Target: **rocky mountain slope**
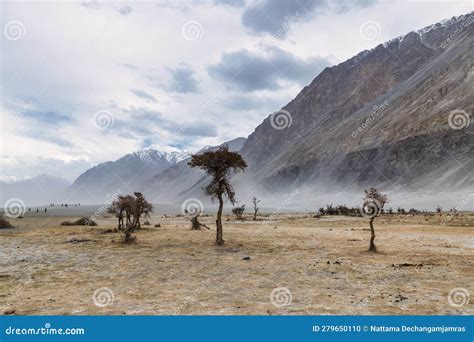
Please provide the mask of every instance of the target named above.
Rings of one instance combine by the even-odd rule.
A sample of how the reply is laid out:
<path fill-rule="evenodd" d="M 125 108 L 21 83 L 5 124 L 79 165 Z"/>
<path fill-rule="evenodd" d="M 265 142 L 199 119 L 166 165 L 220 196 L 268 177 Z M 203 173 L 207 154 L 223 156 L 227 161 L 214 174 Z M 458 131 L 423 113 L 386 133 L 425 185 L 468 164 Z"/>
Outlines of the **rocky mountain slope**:
<path fill-rule="evenodd" d="M 342 63 L 324 70 L 287 105 L 278 113 L 265 119 L 248 138 L 241 152 L 250 165 L 246 174 L 237 178 L 240 184 L 264 192 L 286 191 L 299 187 L 313 185 L 317 188 L 361 188 L 367 186 L 379 186 L 385 189 L 461 188 L 474 185 L 472 174 L 474 163 L 473 126 L 466 123 L 471 120 L 474 107 L 474 74 L 473 70 L 474 52 L 474 12 L 463 16 L 456 17 L 392 40 L 369 51 L 364 51 Z M 459 128 L 449 124 L 453 112 Z M 288 119 L 280 129 L 278 120 Z"/>

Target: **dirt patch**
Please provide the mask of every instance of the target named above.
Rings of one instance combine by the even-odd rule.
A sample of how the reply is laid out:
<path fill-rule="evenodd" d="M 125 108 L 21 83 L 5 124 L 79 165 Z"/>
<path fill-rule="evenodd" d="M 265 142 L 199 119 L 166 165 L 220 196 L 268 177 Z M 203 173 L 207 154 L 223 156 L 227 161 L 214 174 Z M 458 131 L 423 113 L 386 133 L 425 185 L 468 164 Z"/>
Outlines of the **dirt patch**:
<path fill-rule="evenodd" d="M 379 218 L 375 221 L 377 253 L 367 253 L 370 234 L 366 231 L 367 221 L 361 218 L 323 218 L 316 220 L 309 215 L 280 215 L 274 219 L 278 229 L 271 225 L 224 222 L 225 247 L 214 246 L 215 233 L 213 216 L 203 217 L 203 222 L 213 229 L 193 232 L 185 218 L 154 218 L 160 220 L 160 229 L 149 228 L 137 231 L 135 244 L 122 244 L 120 232 L 115 232 L 116 219 L 98 218 L 98 228 L 60 226 L 61 222 L 72 217 L 28 218 L 11 221 L 18 229 L 0 231 L 0 314 L 12 309 L 18 315 L 106 314 L 211 314 L 262 315 L 295 314 L 317 315 L 324 314 L 437 314 L 474 314 L 474 303 L 468 302 L 458 308 L 449 304 L 448 295 L 452 289 L 463 288 L 474 294 L 474 250 L 469 242 L 473 235 L 474 225 L 470 216 L 456 226 L 444 226 L 441 222 L 421 223 L 416 216 L 411 219 Z M 274 290 L 288 291 L 288 305 L 280 306 L 272 304 L 271 296 Z M 101 289 L 111 299 L 107 306 L 94 305 L 94 294 Z M 63 243 L 76 239 L 83 243 Z"/>

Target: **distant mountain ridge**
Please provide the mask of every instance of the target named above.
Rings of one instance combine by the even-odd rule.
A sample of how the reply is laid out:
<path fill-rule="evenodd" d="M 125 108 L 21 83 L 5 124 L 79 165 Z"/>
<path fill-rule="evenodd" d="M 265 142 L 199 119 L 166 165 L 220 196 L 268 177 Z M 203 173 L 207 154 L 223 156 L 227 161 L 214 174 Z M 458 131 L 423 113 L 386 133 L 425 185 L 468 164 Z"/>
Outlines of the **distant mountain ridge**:
<path fill-rule="evenodd" d="M 17 198 L 23 201 L 25 206 L 42 205 L 61 200 L 71 183 L 68 181 L 59 177 L 43 174 L 38 176 L 23 180 L 12 182 L 0 182 L 0 205 L 3 206 L 6 201 L 13 198 Z"/>
<path fill-rule="evenodd" d="M 138 191 L 145 193 L 152 199 L 169 201 L 171 198 L 163 198 L 164 193 L 157 185 L 156 179 L 162 179 L 169 184 L 178 181 L 181 185 L 187 182 L 191 178 L 184 176 L 187 172 L 187 161 L 190 156 L 189 152 L 183 151 L 164 152 L 151 148 L 146 148 L 141 150 L 128 154 L 115 161 L 110 161 L 99 164 L 87 170 L 78 177 L 67 191 L 69 196 L 85 203 L 101 203 L 110 195 L 116 193 L 131 193 Z M 240 150 L 246 138 L 238 138 L 226 143 L 231 149 Z M 167 175 L 173 175 L 172 179 L 167 179 L 165 175 L 159 176 L 167 170 Z M 206 150 L 213 149 L 217 147 L 208 147 Z"/>
<path fill-rule="evenodd" d="M 188 153 L 184 151 L 162 152 L 152 148 L 146 148 L 139 151 L 127 154 L 117 160 L 105 162 L 91 168 L 84 172 L 76 179 L 68 190 L 68 194 L 74 198 L 80 199 L 92 203 L 102 203 L 105 195 L 113 194 L 118 192 L 129 193 L 140 190 L 144 182 L 152 177 L 158 172 L 162 171 L 187 157 Z"/>

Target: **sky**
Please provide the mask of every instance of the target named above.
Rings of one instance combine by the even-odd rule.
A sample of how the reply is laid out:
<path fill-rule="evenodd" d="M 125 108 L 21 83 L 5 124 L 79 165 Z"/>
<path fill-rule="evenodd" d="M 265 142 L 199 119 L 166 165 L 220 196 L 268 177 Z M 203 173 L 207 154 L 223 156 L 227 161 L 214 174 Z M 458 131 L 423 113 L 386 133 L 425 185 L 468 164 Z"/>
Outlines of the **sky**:
<path fill-rule="evenodd" d="M 83 1 L 31 1 L 1 2 L 1 100 L 0 181 L 14 181 L 46 173 L 72 181 L 86 169 L 104 161 L 115 160 L 128 153 L 149 147 L 165 151 L 183 150 L 194 152 L 207 145 L 217 145 L 238 137 L 246 137 L 269 115 L 290 101 L 326 67 L 339 63 L 366 49 L 370 49 L 388 40 L 445 19 L 473 11 L 473 1 L 355 0 L 299 0 L 293 1 L 249 0 L 141 1 L 124 2 L 87 0 Z"/>

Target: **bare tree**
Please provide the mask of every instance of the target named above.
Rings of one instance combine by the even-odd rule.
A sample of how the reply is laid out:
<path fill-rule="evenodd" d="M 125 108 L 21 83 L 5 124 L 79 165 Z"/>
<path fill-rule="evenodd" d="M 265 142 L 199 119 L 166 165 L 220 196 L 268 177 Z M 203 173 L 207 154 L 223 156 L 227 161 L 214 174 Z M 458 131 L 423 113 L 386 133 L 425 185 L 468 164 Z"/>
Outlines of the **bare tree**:
<path fill-rule="evenodd" d="M 442 208 L 439 206 L 441 205 L 437 205 L 436 209 L 437 213 L 439 213 L 441 216 Z"/>
<path fill-rule="evenodd" d="M 373 224 L 374 219 L 379 216 L 384 206 L 388 200 L 386 195 L 380 193 L 374 188 L 370 188 L 369 190 L 365 190 L 365 196 L 364 201 L 362 207 L 362 215 L 369 218 L 369 224 L 371 231 L 371 235 L 370 242 L 369 251 L 374 252 L 376 251 L 376 247 L 374 242 L 375 238 L 375 232 Z"/>
<path fill-rule="evenodd" d="M 254 211 L 253 220 L 256 221 L 257 219 L 257 214 L 259 210 L 258 203 L 261 201 L 259 200 L 254 196 L 252 199 L 253 207 L 254 207 Z"/>
<path fill-rule="evenodd" d="M 191 222 L 191 230 L 199 230 L 202 228 L 200 227 L 205 227 L 206 229 L 210 229 L 209 227 L 199 221 L 199 216 L 201 215 L 201 211 L 198 210 L 194 211 L 188 211 L 186 208 L 185 210 L 185 216 L 188 217 Z"/>
<path fill-rule="evenodd" d="M 216 245 L 224 245 L 222 222 L 222 216 L 224 197 L 225 195 L 233 205 L 235 202 L 235 192 L 230 182 L 230 177 L 232 172 L 244 171 L 247 167 L 246 162 L 242 159 L 241 155 L 236 152 L 229 151 L 228 146 L 221 146 L 215 151 L 210 151 L 200 154 L 192 155 L 191 160 L 187 163 L 192 167 L 198 167 L 205 171 L 212 179 L 208 186 L 204 189 L 206 195 L 210 196 L 212 200 L 217 199 L 219 204 L 216 220 Z"/>

